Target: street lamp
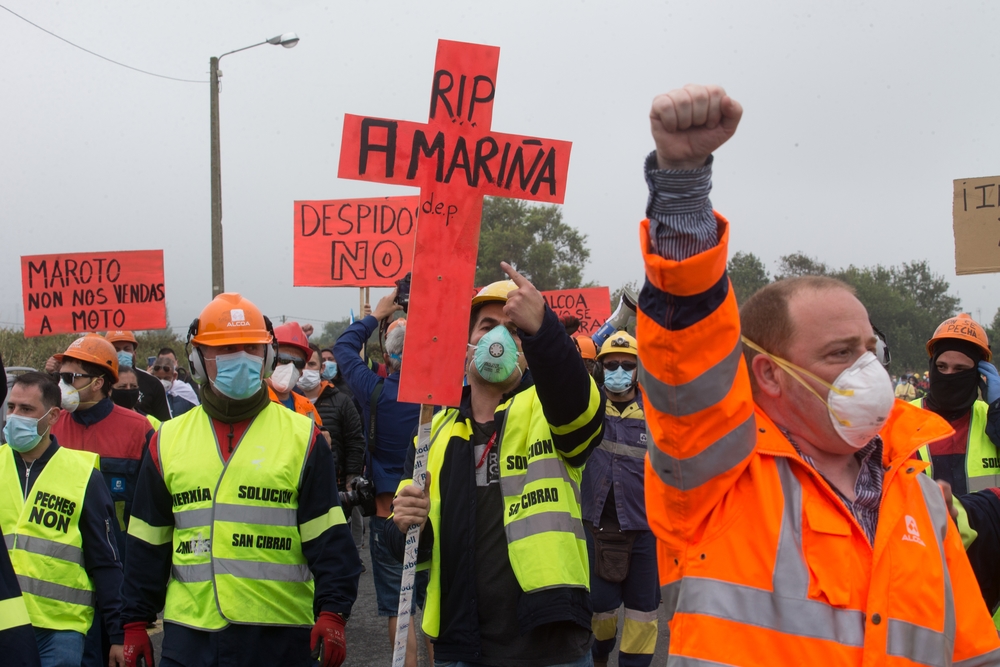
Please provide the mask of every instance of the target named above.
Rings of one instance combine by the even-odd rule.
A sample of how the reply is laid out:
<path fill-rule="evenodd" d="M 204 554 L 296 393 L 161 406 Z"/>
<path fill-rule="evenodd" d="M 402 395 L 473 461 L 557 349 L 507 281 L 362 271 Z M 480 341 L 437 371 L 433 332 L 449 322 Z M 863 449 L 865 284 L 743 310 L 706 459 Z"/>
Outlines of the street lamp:
<path fill-rule="evenodd" d="M 265 44 L 280 45 L 286 48 L 293 48 L 299 41 L 299 37 L 293 32 L 288 32 L 249 46 L 231 51 L 210 59 L 210 119 L 211 142 L 211 204 L 212 208 L 211 229 L 212 273 L 212 292 L 213 298 L 224 291 L 224 269 L 222 227 L 221 177 L 220 138 L 219 119 L 219 61 L 227 55 L 250 49 Z"/>

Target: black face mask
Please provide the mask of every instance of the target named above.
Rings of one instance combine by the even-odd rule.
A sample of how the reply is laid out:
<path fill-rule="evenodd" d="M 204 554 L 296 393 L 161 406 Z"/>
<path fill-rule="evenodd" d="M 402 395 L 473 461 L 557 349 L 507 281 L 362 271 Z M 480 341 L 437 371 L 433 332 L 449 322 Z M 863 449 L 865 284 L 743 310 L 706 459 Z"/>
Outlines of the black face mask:
<path fill-rule="evenodd" d="M 112 389 L 111 396 L 112 401 L 117 405 L 129 410 L 133 410 L 139 399 L 139 395 L 140 391 L 137 387 L 136 389 Z"/>
<path fill-rule="evenodd" d="M 929 381 L 929 391 L 926 402 L 931 409 L 947 419 L 956 417 L 970 409 L 978 396 L 980 378 L 978 369 L 974 367 L 970 369 L 950 374 L 941 373 L 933 364 L 930 369 Z"/>

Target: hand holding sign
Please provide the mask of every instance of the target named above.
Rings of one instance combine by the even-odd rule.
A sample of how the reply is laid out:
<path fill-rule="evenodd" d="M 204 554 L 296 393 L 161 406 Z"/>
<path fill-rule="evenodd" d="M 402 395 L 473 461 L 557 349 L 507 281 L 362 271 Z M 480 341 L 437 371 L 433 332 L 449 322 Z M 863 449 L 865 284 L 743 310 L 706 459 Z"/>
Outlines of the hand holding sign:
<path fill-rule="evenodd" d="M 704 165 L 708 157 L 734 134 L 742 116 L 742 108 L 740 104 L 728 96 L 723 88 L 714 85 L 706 86 L 690 84 L 683 88 L 674 90 L 654 98 L 650 112 L 651 130 L 656 146 L 657 160 L 660 169 L 686 170 L 699 168 Z"/>
<path fill-rule="evenodd" d="M 532 283 L 506 262 L 501 262 L 501 267 L 518 287 L 509 293 L 504 308 L 505 313 L 518 328 L 530 335 L 535 335 L 542 325 L 545 311 L 545 299 Z"/>

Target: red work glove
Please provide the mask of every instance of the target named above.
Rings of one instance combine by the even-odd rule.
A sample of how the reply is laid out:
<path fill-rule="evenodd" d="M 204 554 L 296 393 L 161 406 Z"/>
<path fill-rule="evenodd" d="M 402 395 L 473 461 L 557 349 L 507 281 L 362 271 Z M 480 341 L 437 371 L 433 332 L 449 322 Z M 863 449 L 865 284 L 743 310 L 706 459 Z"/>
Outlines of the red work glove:
<path fill-rule="evenodd" d="M 147 624 L 143 622 L 134 622 L 125 624 L 124 629 L 125 634 L 124 643 L 124 655 L 126 667 L 154 667 L 153 648 L 150 638 L 146 630 Z"/>
<path fill-rule="evenodd" d="M 311 632 L 310 643 L 312 651 L 311 656 L 314 660 L 318 660 L 321 667 L 340 667 L 346 658 L 345 621 L 340 615 L 332 612 L 321 612 Z"/>

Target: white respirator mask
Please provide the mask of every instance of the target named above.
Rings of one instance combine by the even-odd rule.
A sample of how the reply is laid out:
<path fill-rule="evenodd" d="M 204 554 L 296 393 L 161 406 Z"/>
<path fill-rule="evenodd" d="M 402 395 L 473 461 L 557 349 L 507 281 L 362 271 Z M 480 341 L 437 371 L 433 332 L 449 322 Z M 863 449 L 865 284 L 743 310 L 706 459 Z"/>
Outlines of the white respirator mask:
<path fill-rule="evenodd" d="M 881 430 L 891 412 L 895 398 L 891 378 L 874 353 L 866 352 L 839 375 L 832 384 L 810 372 L 770 353 L 743 336 L 743 343 L 758 352 L 767 356 L 826 405 L 834 428 L 843 441 L 858 451 L 866 446 Z M 807 376 L 828 388 L 827 398 L 823 397 L 801 376 Z"/>

